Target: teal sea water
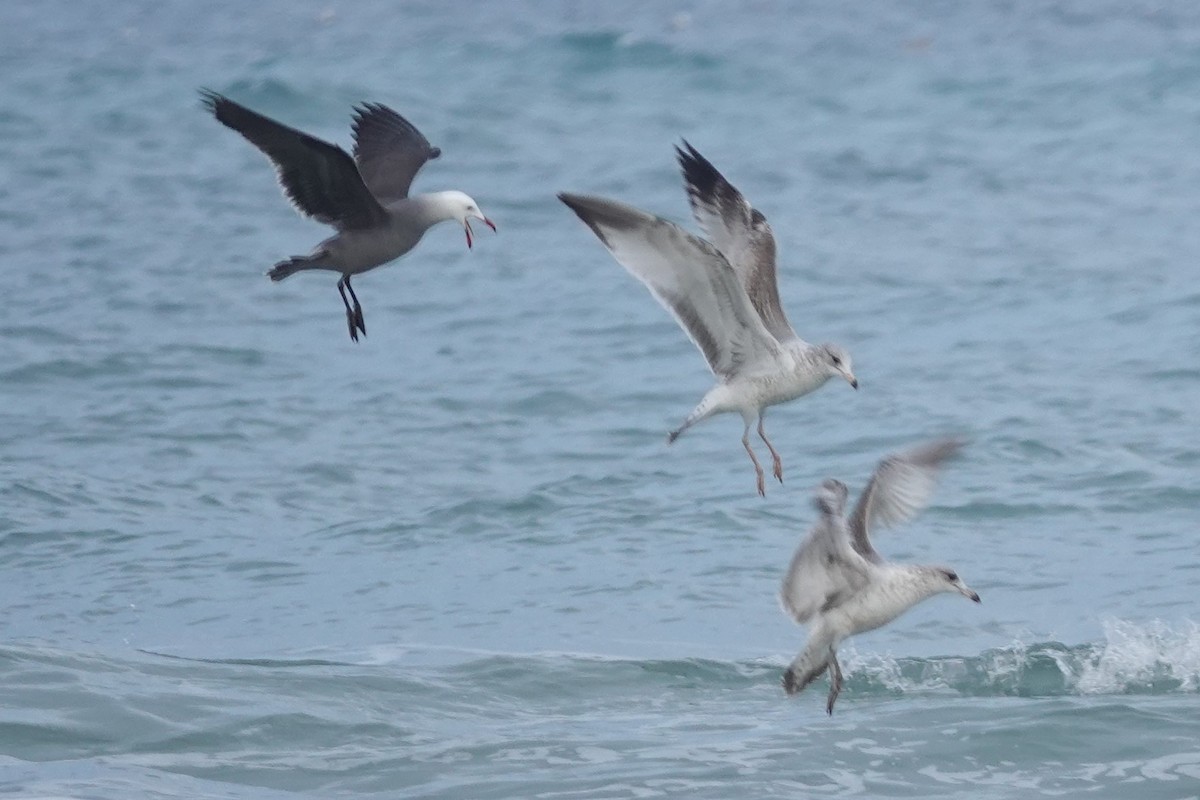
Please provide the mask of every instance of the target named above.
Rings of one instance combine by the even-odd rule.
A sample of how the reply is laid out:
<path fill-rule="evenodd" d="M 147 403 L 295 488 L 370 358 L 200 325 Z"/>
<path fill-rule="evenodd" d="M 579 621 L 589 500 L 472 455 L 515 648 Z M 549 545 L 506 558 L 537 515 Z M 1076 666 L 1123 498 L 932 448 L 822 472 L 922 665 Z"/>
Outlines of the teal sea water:
<path fill-rule="evenodd" d="M 1200 266 L 1200 7 L 1144 1 L 849 3 L 434 2 L 45 2 L 0 4 L 0 515 L 0 795 L 24 798 L 582 798 L 1027 797 L 1182 798 L 1200 796 Z M 701 358 L 672 321 L 553 196 L 560 189 L 609 195 L 691 224 L 671 147 L 686 136 L 771 219 L 781 250 L 781 294 L 802 337 L 841 342 L 853 353 L 861 391 L 837 383 L 769 414 L 768 429 L 785 462 L 785 482 L 757 498 L 736 417 L 716 417 L 668 448 L 664 439 L 711 383 Z M 347 146 L 351 105 L 369 99 L 400 109 L 445 153 L 418 177 L 417 190 L 464 189 L 499 224 L 470 250 L 453 224 L 434 229 L 408 258 L 355 280 L 371 335 L 353 345 L 331 274 L 306 274 L 272 285 L 263 271 L 326 235 L 284 204 L 263 156 L 201 110 L 200 86 Z M 825 681 L 789 700 L 778 679 L 806 635 L 778 610 L 774 593 L 792 551 L 813 521 L 811 489 L 829 475 L 859 488 L 885 452 L 946 432 L 971 438 L 920 520 L 876 539 L 889 558 L 951 564 L 984 598 L 980 607 L 947 594 L 842 647 L 848 682 L 834 717 L 824 715 Z"/>

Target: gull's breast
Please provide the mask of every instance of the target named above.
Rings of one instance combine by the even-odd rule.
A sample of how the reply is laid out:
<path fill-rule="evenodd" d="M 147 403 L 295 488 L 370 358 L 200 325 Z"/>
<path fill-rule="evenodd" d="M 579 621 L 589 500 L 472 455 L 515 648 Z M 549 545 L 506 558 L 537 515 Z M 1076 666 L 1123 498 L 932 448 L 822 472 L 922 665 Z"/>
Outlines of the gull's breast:
<path fill-rule="evenodd" d="M 888 581 L 877 580 L 870 583 L 853 597 L 829 613 L 830 622 L 835 624 L 847 636 L 872 630 L 888 624 L 916 604 L 908 592 L 900 591 Z"/>

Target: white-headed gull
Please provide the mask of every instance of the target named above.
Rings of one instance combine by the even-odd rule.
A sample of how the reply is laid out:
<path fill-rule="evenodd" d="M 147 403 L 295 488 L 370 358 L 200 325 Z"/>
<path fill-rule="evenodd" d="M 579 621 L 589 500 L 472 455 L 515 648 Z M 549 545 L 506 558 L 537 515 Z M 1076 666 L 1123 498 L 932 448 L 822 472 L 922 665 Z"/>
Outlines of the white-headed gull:
<path fill-rule="evenodd" d="M 765 407 L 789 401 L 816 390 L 832 377 L 841 377 L 857 389 L 849 354 L 837 344 L 812 345 L 798 338 L 781 307 L 777 285 L 775 240 L 766 219 L 710 163 L 685 141 L 676 151 L 695 218 L 709 239 L 698 238 L 671 222 L 623 204 L 598 197 L 561 193 L 557 196 L 589 226 L 620 264 L 647 286 L 651 293 L 673 316 L 703 354 L 718 381 L 667 440 L 671 443 L 688 428 L 717 413 L 740 412 L 745 426 L 741 441 L 755 468 L 758 494 L 765 495 L 763 470 L 749 442 L 749 430 L 757 421 L 757 432 L 772 454 L 774 476 L 782 483 L 782 459 L 763 432 Z"/>
<path fill-rule="evenodd" d="M 952 568 L 941 566 L 898 564 L 885 561 L 869 542 L 871 527 L 886 527 L 911 519 L 928 504 L 940 466 L 964 446 L 958 439 L 942 439 L 885 458 L 878 466 L 848 520 L 844 515 L 848 491 L 845 484 L 831 478 L 822 483 L 814 500 L 821 517 L 793 556 L 779 595 L 781 606 L 797 622 L 811 626 L 806 646 L 787 668 L 782 681 L 788 695 L 799 692 L 828 669 L 831 673 L 827 710 L 830 715 L 844 681 L 835 650 L 843 639 L 887 624 L 918 603 L 938 593 L 956 592 L 977 603 L 980 596 L 966 585 Z"/>
<path fill-rule="evenodd" d="M 354 151 L 353 159 L 345 150 L 261 115 L 215 92 L 203 90 L 203 102 L 219 122 L 243 135 L 272 161 L 284 193 L 300 213 L 336 228 L 337 234 L 320 243 L 309 255 L 292 257 L 275 265 L 267 274 L 277 282 L 299 271 L 315 269 L 341 273 L 337 286 L 345 307 L 351 339 L 358 341 L 358 332 L 366 333 L 362 310 L 349 278 L 389 262 L 409 252 L 432 225 L 455 219 L 464 227 L 469 248 L 472 244 L 471 219 L 478 219 L 495 231 L 495 224 L 482 214 L 474 200 L 460 191 L 445 191 L 409 196 L 410 184 L 423 165 L 441 154 L 413 125 L 387 106 L 367 102 L 356 108 L 353 121 Z"/>

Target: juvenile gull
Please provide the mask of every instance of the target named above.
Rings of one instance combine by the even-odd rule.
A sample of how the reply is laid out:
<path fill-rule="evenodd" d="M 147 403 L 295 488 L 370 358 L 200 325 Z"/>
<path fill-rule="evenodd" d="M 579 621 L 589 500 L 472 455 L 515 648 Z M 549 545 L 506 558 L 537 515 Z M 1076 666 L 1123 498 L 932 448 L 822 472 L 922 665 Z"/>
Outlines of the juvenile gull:
<path fill-rule="evenodd" d="M 844 515 L 848 489 L 842 482 L 828 478 L 817 491 L 815 504 L 822 517 L 793 556 L 779 595 L 781 606 L 799 623 L 809 623 L 810 631 L 806 646 L 785 671 L 782 684 L 789 695 L 799 692 L 828 669 L 832 672 L 826 711 L 831 714 L 844 680 L 836 654 L 837 645 L 847 637 L 881 627 L 925 599 L 941 592 L 957 592 L 977 603 L 981 599 L 948 567 L 887 563 L 872 546 L 868 535 L 872 526 L 885 527 L 911 519 L 928 504 L 940 465 L 960 450 L 963 442 L 946 438 L 885 458 L 878 466 L 848 521 Z"/>
<path fill-rule="evenodd" d="M 267 274 L 275 282 L 302 270 L 320 269 L 342 273 L 337 286 L 345 307 L 350 335 L 357 342 L 359 332 L 367 334 L 362 309 L 349 278 L 394 260 L 410 251 L 433 224 L 454 219 L 464 226 L 468 247 L 473 246 L 470 219 L 478 219 L 495 231 L 495 224 L 482 214 L 474 200 L 460 191 L 446 191 L 409 196 L 410 185 L 423 164 L 441 155 L 415 127 L 396 112 L 380 104 L 366 103 L 354 109 L 353 132 L 355 141 L 353 158 L 339 147 L 272 120 L 214 92 L 202 90 L 202 100 L 218 121 L 241 134 L 271 159 L 285 195 L 300 213 L 336 228 L 337 234 L 321 243 L 307 256 L 296 256 L 275 265 Z"/>
<path fill-rule="evenodd" d="M 762 429 L 766 407 L 789 401 L 816 390 L 832 377 L 840 376 L 858 389 L 849 354 L 835 344 L 812 345 L 798 338 L 782 309 L 777 286 L 775 239 L 765 217 L 701 155 L 686 141 L 676 149 L 694 216 L 709 240 L 696 237 L 670 222 L 621 203 L 597 197 L 563 193 L 558 195 L 593 231 L 621 265 L 647 286 L 654 297 L 670 312 L 705 357 L 718 382 L 668 438 L 671 443 L 692 426 L 717 413 L 738 411 L 744 420 L 742 443 L 755 468 L 758 494 L 765 495 L 763 470 L 749 442 L 749 430 L 757 421 L 757 432 L 772 454 L 774 476 L 782 483 L 782 460 Z"/>

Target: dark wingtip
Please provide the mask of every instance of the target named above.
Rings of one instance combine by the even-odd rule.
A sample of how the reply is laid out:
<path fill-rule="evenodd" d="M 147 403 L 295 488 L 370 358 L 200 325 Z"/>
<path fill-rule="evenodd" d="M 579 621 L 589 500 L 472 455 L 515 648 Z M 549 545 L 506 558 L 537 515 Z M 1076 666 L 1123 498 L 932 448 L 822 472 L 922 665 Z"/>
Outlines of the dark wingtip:
<path fill-rule="evenodd" d="M 442 152 L 440 148 L 436 147 L 431 147 L 429 153 L 428 158 L 432 160 L 437 158 L 441 156 Z"/>
<path fill-rule="evenodd" d="M 677 156 L 685 181 L 693 190 L 701 195 L 709 195 L 722 179 L 720 172 L 686 140 L 681 140 L 686 150 L 676 147 Z"/>
<path fill-rule="evenodd" d="M 784 673 L 782 680 L 782 684 L 786 694 L 790 696 L 795 694 L 797 691 L 797 683 L 795 673 L 792 668 L 788 668 Z"/>
<path fill-rule="evenodd" d="M 205 87 L 198 89 L 200 96 L 202 106 L 211 113 L 216 114 L 220 103 L 227 101 L 225 97 L 219 93 Z"/>
<path fill-rule="evenodd" d="M 566 192 L 557 192 L 556 197 L 575 213 L 586 223 L 595 230 L 595 226 L 589 218 L 584 209 L 584 197 Z M 596 234 L 600 235 L 598 229 Z"/>
<path fill-rule="evenodd" d="M 610 243 L 596 218 L 598 209 L 588 207 L 589 198 L 581 195 L 576 195 L 566 192 L 560 192 L 555 196 L 569 208 L 587 225 L 606 247 L 611 247 Z"/>

